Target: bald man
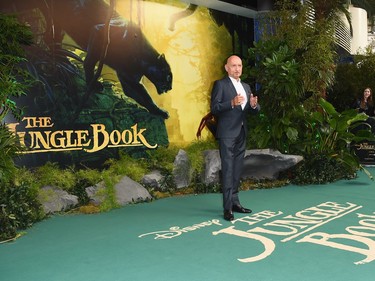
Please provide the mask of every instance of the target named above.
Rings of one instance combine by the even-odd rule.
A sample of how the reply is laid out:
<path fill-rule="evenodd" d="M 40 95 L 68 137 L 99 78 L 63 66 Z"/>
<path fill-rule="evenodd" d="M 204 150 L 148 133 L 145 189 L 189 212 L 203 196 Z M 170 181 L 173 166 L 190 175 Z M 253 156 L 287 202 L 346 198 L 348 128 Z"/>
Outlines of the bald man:
<path fill-rule="evenodd" d="M 242 206 L 240 202 L 238 194 L 246 147 L 246 136 L 247 132 L 246 117 L 247 112 L 258 113 L 260 109 L 258 102 L 258 98 L 252 94 L 251 89 L 249 85 L 241 81 L 240 77 L 242 74 L 242 61 L 240 57 L 233 55 L 226 60 L 225 69 L 228 75 L 222 79 L 215 81 L 213 87 L 211 94 L 211 113 L 216 116 L 217 122 L 216 138 L 218 139 L 221 162 L 222 181 L 221 181 L 223 196 L 224 219 L 230 221 L 234 219 L 233 212 L 244 213 L 251 213 L 252 211 Z"/>

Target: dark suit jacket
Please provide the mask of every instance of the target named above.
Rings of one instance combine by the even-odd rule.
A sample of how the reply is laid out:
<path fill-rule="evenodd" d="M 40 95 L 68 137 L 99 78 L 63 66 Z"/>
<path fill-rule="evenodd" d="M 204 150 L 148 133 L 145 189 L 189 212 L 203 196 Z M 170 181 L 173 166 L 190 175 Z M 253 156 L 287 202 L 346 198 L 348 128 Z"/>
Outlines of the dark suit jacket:
<path fill-rule="evenodd" d="M 251 90 L 249 85 L 245 83 L 241 82 L 244 88 L 247 95 L 247 102 L 243 111 L 240 105 L 236 106 L 232 109 L 231 101 L 237 94 L 236 90 L 232 82 L 228 76 L 222 79 L 215 81 L 213 87 L 211 94 L 211 112 L 215 115 L 217 120 L 216 138 L 235 138 L 240 134 L 242 123 L 247 134 L 246 115 L 249 111 L 258 112 L 260 108 L 259 104 L 254 110 L 250 105 L 250 98 Z"/>

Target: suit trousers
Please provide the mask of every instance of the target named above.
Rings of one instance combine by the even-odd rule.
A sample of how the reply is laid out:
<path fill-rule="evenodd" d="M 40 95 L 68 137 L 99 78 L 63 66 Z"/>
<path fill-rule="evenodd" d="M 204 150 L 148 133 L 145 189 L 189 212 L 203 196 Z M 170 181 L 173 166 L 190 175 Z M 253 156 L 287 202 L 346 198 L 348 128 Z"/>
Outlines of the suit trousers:
<path fill-rule="evenodd" d="M 221 169 L 222 175 L 221 183 L 222 181 L 223 203 L 223 208 L 226 210 L 232 210 L 232 206 L 235 205 L 240 204 L 238 193 L 243 166 L 246 146 L 246 138 L 245 133 L 243 125 L 241 131 L 237 137 L 231 138 L 219 138 L 219 147 L 221 162 Z"/>

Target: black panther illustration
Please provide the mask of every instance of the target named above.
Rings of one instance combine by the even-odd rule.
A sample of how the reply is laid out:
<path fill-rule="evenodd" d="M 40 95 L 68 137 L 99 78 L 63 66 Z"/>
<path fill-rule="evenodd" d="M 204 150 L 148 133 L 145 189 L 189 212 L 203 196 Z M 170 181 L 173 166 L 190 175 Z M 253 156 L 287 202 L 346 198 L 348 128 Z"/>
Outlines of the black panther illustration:
<path fill-rule="evenodd" d="M 121 21 L 119 22 L 112 22 L 110 26 L 109 42 L 107 54 L 104 59 L 104 63 L 116 71 L 119 80 L 122 86 L 124 93 L 146 108 L 150 113 L 162 116 L 164 118 L 168 118 L 168 113 L 157 106 L 153 101 L 147 90 L 141 82 L 143 76 L 147 77 L 156 87 L 158 94 L 164 93 L 172 89 L 172 73 L 170 67 L 165 58 L 164 54 L 159 54 L 144 37 L 139 28 L 134 24 Z M 94 78 L 94 72 L 95 64 L 99 61 L 101 53 L 101 46 L 103 41 L 104 25 L 96 25 L 94 30 L 91 33 L 87 47 L 87 55 L 84 62 L 84 66 L 87 84 Z"/>
<path fill-rule="evenodd" d="M 173 78 L 170 66 L 163 54 L 158 53 L 145 36 L 139 26 L 123 18 L 118 13 L 113 12 L 109 26 L 109 42 L 106 55 L 103 59 L 103 63 L 115 70 L 125 95 L 129 96 L 151 113 L 160 116 L 165 119 L 169 117 L 169 113 L 158 107 L 153 101 L 147 90 L 142 83 L 142 77 L 147 77 L 154 85 L 159 95 L 172 89 L 172 82 Z M 18 11 L 28 9 L 39 9 L 45 18 L 46 26 L 46 34 L 45 39 L 47 43 L 61 44 L 64 32 L 72 38 L 77 45 L 87 52 L 84 62 L 84 67 L 87 85 L 91 83 L 94 77 L 95 66 L 102 54 L 105 31 L 105 24 L 109 11 L 109 5 L 102 0 L 16 0 L 11 3 L 1 3 L 1 8 L 7 5 L 8 10 L 12 8 Z"/>

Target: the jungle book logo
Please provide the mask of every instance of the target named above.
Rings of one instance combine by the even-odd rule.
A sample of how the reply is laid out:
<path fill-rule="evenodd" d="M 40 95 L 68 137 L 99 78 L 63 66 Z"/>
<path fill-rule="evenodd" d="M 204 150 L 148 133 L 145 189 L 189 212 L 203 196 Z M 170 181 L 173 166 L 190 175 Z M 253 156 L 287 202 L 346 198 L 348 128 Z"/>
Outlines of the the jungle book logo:
<path fill-rule="evenodd" d="M 345 231 L 338 233 L 315 232 L 316 229 L 359 210 L 362 206 L 351 203 L 326 202 L 300 211 L 292 215 L 283 215 L 283 211 L 273 211 L 267 210 L 247 216 L 233 220 L 232 225 L 212 232 L 212 236 L 223 235 L 229 235 L 239 237 L 243 243 L 250 240 L 258 242 L 263 245 L 263 251 L 255 254 L 250 252 L 248 256 L 237 258 L 237 260 L 244 263 L 255 262 L 265 259 L 273 253 L 276 249 L 276 245 L 275 241 L 286 242 L 294 241 L 297 243 L 310 243 L 333 248 L 344 251 L 353 252 L 364 256 L 363 260 L 355 261 L 354 264 L 365 264 L 375 261 L 375 211 L 371 214 L 356 213 L 356 217 L 358 221 L 354 225 L 345 227 Z M 182 227 L 174 226 L 167 230 L 156 231 L 139 235 L 139 238 L 148 237 L 152 237 L 156 240 L 163 239 L 171 239 L 182 235 L 186 235 L 192 231 L 196 231 L 202 228 L 224 226 L 219 220 L 215 219 L 190 226 Z"/>
<path fill-rule="evenodd" d="M 62 151 L 83 150 L 89 153 L 97 152 L 105 148 L 120 147 L 143 146 L 151 149 L 157 147 L 157 143 L 151 146 L 144 135 L 146 128 L 138 128 L 138 124 L 135 124 L 128 129 L 121 131 L 117 130 L 107 131 L 105 124 L 91 124 L 89 129 L 78 130 L 60 129 L 54 130 L 54 124 L 50 117 L 25 117 L 21 120 L 24 130 L 23 132 L 18 130 L 20 123 L 8 123 L 7 125 L 19 138 L 21 145 L 27 149 L 21 153 L 29 154 L 27 153 L 57 152 Z"/>

